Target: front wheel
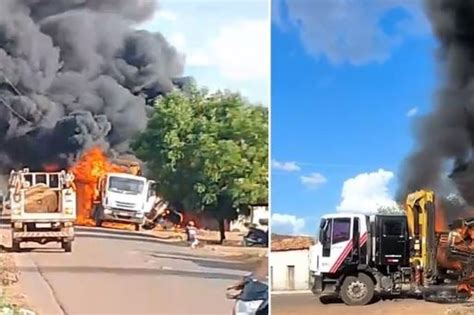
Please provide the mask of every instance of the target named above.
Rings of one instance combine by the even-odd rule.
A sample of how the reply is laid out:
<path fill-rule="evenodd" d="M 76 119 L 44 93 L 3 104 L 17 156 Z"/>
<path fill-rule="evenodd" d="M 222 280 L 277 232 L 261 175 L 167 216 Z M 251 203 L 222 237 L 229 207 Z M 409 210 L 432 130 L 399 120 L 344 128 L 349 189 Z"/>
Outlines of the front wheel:
<path fill-rule="evenodd" d="M 344 280 L 341 289 L 340 294 L 341 298 L 346 305 L 365 305 L 369 303 L 372 299 L 374 295 L 374 283 L 371 278 L 367 275 L 363 273 L 360 273 L 356 276 L 347 276 Z"/>
<path fill-rule="evenodd" d="M 100 206 L 99 206 L 95 208 L 94 214 L 94 218 L 96 227 L 102 227 L 103 219 L 103 208 Z"/>
<path fill-rule="evenodd" d="M 71 252 L 72 250 L 72 242 L 68 241 L 63 241 L 62 243 L 62 247 L 65 251 L 66 252 Z"/>

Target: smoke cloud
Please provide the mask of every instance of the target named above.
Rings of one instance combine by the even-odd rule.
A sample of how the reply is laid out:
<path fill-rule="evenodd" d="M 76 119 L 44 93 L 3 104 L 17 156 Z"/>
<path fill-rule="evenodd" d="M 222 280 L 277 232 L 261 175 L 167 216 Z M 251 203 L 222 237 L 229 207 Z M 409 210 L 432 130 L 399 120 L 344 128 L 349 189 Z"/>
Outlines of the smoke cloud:
<path fill-rule="evenodd" d="M 160 33 L 153 33 L 133 28 L 136 24 L 149 19 L 157 9 L 154 0 L 1 0 L 0 5 L 0 171 L 8 171 L 12 168 L 26 166 L 38 168 L 47 163 L 66 165 L 72 162 L 86 149 L 98 145 L 124 154 L 128 149 L 128 143 L 132 137 L 145 128 L 150 103 L 156 96 L 168 93 L 183 80 L 174 81 L 183 74 L 184 58 L 167 41 Z"/>
<path fill-rule="evenodd" d="M 403 199 L 407 193 L 417 189 L 427 189 L 442 190 L 445 183 L 447 171 L 452 173 L 449 179 L 459 191 L 464 199 L 470 204 L 474 204 L 474 165 L 473 161 L 474 135 L 474 2 L 470 1 L 444 0 L 430 0 L 425 2 L 426 11 L 431 22 L 433 31 L 439 41 L 439 48 L 436 55 L 439 62 L 441 77 L 441 83 L 436 95 L 436 104 L 433 112 L 417 122 L 416 131 L 417 142 L 416 149 L 408 158 L 403 166 L 401 177 L 401 184 L 398 194 L 398 200 Z"/>

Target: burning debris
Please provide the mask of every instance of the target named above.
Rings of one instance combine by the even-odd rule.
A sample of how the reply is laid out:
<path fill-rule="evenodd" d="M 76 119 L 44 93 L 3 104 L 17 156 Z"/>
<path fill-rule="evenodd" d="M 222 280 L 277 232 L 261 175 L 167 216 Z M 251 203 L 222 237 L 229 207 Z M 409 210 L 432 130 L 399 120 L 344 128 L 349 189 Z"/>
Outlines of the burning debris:
<path fill-rule="evenodd" d="M 123 0 L 1 0 L 0 8 L 0 171 L 7 172 L 12 168 L 27 166 L 33 169 L 41 169 L 45 165 L 69 166 L 88 150 L 95 147 L 125 153 L 128 149 L 128 142 L 136 134 L 145 128 L 147 117 L 147 104 L 156 97 L 186 83 L 183 79 L 175 80 L 183 74 L 183 57 L 167 41 L 161 34 L 134 29 L 135 25 L 151 17 L 157 8 L 154 0 L 129 1 Z"/>
<path fill-rule="evenodd" d="M 401 186 L 398 192 L 398 196 L 401 201 L 408 192 L 428 188 L 441 192 L 444 180 L 443 175 L 453 169 L 452 179 L 463 197 L 469 205 L 474 205 L 474 166 L 474 101 L 474 40 L 474 2 L 470 1 L 444 0 L 425 1 L 427 12 L 431 22 L 433 31 L 437 37 L 440 45 L 437 56 L 443 73 L 442 82 L 437 94 L 437 103 L 434 111 L 421 120 L 417 127 L 417 150 L 411 154 L 405 162 L 401 175 Z"/>

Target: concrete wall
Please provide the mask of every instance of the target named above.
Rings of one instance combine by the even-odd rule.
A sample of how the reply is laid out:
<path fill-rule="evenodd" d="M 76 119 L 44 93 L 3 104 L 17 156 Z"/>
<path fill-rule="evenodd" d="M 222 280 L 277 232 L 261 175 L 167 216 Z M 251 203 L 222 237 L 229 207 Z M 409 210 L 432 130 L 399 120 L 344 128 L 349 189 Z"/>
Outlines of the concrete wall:
<path fill-rule="evenodd" d="M 292 250 L 290 251 L 286 251 L 270 252 L 270 280 L 272 284 L 272 291 L 306 290 L 309 289 L 309 250 Z M 291 266 L 294 266 L 294 284 L 293 289 L 290 282 L 291 278 Z"/>

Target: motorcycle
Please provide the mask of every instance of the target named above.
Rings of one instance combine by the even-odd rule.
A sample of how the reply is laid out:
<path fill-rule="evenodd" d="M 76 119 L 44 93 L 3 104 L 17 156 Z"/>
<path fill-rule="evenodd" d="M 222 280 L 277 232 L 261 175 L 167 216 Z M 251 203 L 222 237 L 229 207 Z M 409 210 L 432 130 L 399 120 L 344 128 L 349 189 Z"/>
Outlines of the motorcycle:
<path fill-rule="evenodd" d="M 265 247 L 269 246 L 268 245 L 268 232 L 255 228 L 251 227 L 248 232 L 243 241 L 245 246 L 254 246 L 259 245 Z"/>
<path fill-rule="evenodd" d="M 250 275 L 243 278 L 243 280 L 237 285 L 229 287 L 226 294 L 227 298 L 235 300 L 233 311 L 233 315 L 268 315 L 268 285 L 254 278 Z M 232 293 L 231 290 L 236 290 L 238 293 Z"/>

